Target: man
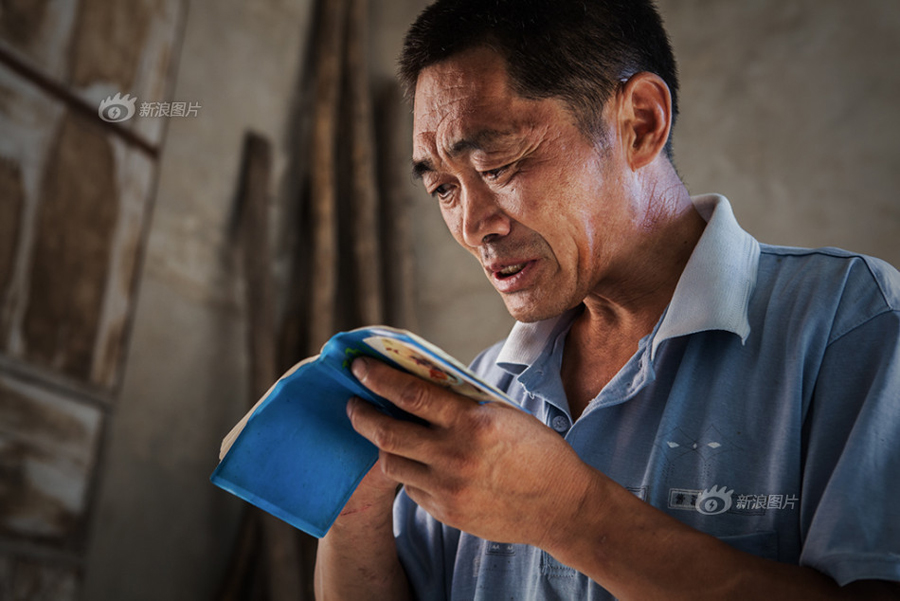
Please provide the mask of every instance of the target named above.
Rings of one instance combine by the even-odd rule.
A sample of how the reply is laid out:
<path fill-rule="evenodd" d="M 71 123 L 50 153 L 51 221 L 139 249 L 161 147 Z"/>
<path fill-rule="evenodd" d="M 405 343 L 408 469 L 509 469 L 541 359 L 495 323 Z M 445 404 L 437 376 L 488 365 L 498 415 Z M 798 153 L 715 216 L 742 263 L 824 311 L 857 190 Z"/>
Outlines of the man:
<path fill-rule="evenodd" d="M 677 111 L 675 65 L 661 22 L 651 2 L 438 0 L 411 27 L 401 59 L 401 73 L 414 95 L 414 170 L 434 197 L 456 241 L 474 254 L 518 322 L 507 340 L 476 358 L 473 368 L 520 403 L 527 412 L 490 403 L 481 405 L 367 359 L 352 366 L 363 384 L 428 422 L 428 426 L 394 420 L 353 399 L 347 409 L 354 427 L 381 449 L 380 458 L 320 545 L 316 574 L 319 598 L 381 599 L 877 599 L 900 598 L 900 511 L 896 502 L 900 459 L 900 275 L 881 261 L 835 250 L 810 251 L 761 245 L 738 227 L 724 197 L 691 198 L 670 162 L 670 133 Z M 396 483 L 405 485 L 394 504 Z"/>

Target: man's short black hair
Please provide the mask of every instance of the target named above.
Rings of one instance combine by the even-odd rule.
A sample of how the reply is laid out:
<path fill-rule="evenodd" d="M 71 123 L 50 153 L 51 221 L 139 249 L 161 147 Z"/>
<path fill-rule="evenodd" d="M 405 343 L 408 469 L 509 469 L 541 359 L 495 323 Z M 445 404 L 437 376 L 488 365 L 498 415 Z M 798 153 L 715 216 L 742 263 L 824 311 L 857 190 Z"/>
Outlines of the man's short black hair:
<path fill-rule="evenodd" d="M 658 11 L 651 0 L 438 0 L 425 9 L 408 31 L 399 61 L 399 75 L 408 97 L 414 96 L 417 78 L 423 69 L 468 49 L 483 46 L 498 52 L 505 60 L 516 92 L 524 97 L 537 99 L 557 96 L 568 104 L 586 134 L 600 141 L 604 130 L 602 107 L 620 83 L 637 72 L 648 71 L 660 76 L 668 85 L 672 98 L 673 125 L 677 111 L 677 69 L 670 43 Z M 665 150 L 671 157 L 671 134 Z"/>

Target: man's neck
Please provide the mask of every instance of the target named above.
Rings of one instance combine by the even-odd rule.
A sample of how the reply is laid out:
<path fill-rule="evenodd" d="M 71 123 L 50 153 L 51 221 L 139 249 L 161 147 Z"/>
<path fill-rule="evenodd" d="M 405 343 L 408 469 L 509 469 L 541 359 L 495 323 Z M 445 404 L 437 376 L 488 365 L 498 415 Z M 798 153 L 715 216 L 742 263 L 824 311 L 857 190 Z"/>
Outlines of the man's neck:
<path fill-rule="evenodd" d="M 585 298 L 583 312 L 574 322 L 566 340 L 562 374 L 573 418 L 577 419 L 589 401 L 596 396 L 637 350 L 640 339 L 652 331 L 673 296 L 676 285 L 705 226 L 705 221 L 693 207 L 688 194 L 681 184 L 670 189 L 671 198 L 657 200 L 665 203 L 667 209 L 654 223 L 654 228 L 648 232 L 646 245 L 630 267 L 631 271 L 622 282 L 605 283 Z"/>

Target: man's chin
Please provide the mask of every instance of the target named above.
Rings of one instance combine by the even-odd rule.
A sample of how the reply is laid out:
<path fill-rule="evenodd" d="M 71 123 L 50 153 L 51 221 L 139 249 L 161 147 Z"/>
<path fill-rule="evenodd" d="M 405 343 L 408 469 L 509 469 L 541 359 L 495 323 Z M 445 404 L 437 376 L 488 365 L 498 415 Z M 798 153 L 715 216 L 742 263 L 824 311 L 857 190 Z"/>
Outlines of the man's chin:
<path fill-rule="evenodd" d="M 566 307 L 562 306 L 557 307 L 539 303 L 523 303 L 504 296 L 503 299 L 508 312 L 516 321 L 524 323 L 532 323 L 541 321 L 559 316 L 566 311 Z"/>

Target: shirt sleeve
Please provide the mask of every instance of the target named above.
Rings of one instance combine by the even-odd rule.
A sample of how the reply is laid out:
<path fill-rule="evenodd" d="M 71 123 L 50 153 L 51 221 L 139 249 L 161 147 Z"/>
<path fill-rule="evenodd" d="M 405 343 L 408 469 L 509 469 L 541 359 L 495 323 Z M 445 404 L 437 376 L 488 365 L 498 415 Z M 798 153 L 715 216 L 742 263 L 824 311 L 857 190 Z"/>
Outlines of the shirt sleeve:
<path fill-rule="evenodd" d="M 445 526 L 433 518 L 410 499 L 405 490 L 401 490 L 394 503 L 394 528 L 398 557 L 405 570 L 416 599 L 426 601 L 449 599 L 453 566 L 459 539 L 459 531 Z"/>
<path fill-rule="evenodd" d="M 805 451 L 801 521 L 805 540 L 800 562 L 829 575 L 841 585 L 860 579 L 900 580 L 900 311 L 888 310 L 836 337 L 827 347 L 804 425 Z"/>

